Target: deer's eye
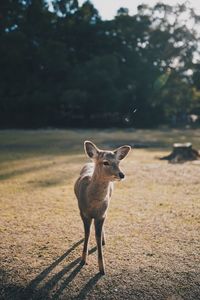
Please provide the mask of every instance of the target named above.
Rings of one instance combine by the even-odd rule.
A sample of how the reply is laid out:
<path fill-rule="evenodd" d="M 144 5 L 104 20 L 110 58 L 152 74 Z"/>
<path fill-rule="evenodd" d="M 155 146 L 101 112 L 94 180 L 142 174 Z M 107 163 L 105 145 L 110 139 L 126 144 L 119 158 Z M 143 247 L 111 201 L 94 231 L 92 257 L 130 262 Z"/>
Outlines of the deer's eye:
<path fill-rule="evenodd" d="M 103 165 L 105 166 L 109 166 L 109 162 L 107 161 L 103 161 Z"/>

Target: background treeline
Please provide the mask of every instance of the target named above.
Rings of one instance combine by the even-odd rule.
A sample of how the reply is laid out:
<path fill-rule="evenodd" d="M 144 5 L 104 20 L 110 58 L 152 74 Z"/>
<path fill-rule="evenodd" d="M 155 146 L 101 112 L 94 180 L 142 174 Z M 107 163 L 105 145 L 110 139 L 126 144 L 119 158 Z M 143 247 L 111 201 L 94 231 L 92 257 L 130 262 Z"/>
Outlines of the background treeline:
<path fill-rule="evenodd" d="M 50 10 L 48 2 L 43 0 L 0 0 L 0 128 L 16 127 L 29 128 L 52 126 L 60 127 L 71 126 L 103 127 L 118 126 L 152 127 L 161 124 L 175 122 L 191 113 L 200 114 L 200 50 L 199 46 L 200 16 L 195 14 L 194 10 L 185 5 L 178 5 L 173 7 L 159 3 L 153 7 L 142 5 L 138 7 L 137 15 L 130 16 L 126 8 L 120 8 L 115 18 L 109 21 L 103 21 L 94 6 L 88 1 L 80 6 L 77 0 L 53 0 Z"/>

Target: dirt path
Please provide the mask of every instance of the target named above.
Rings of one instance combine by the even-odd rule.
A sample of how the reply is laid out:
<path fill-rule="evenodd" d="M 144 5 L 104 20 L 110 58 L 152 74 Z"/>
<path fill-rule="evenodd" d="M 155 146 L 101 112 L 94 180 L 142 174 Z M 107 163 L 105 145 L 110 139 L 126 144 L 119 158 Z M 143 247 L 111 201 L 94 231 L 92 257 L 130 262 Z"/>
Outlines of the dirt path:
<path fill-rule="evenodd" d="M 8 300 L 39 299 L 133 299 L 200 300 L 200 182 L 199 178 L 200 170 L 200 163 L 190 163 L 179 165 L 171 165 L 166 162 L 157 160 L 154 156 L 163 156 L 163 152 L 138 149 L 132 152 L 122 166 L 127 176 L 125 181 L 116 185 L 105 226 L 107 242 L 104 251 L 106 266 L 106 276 L 99 276 L 97 263 L 94 233 L 93 229 L 90 244 L 90 253 L 87 266 L 81 267 L 79 263 L 83 244 L 83 230 L 73 190 L 73 183 L 83 162 L 87 160 L 81 153 L 63 155 L 58 153 L 49 155 L 45 154 L 23 159 L 17 159 L 1 164 L 0 175 L 1 179 L 0 192 L 2 213 L 0 222 L 1 238 L 1 291 L 0 298 Z"/>

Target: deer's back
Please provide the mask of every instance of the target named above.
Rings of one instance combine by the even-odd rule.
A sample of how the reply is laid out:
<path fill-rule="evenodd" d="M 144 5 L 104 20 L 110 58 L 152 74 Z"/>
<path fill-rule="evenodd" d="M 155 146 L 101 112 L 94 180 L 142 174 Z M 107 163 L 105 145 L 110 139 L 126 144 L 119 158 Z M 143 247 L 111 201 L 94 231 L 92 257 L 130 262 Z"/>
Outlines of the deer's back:
<path fill-rule="evenodd" d="M 94 171 L 94 164 L 92 163 L 87 163 L 81 170 L 80 174 L 78 178 L 75 183 L 74 189 L 76 197 L 77 197 L 78 201 L 79 202 L 83 201 L 84 203 L 84 198 L 86 198 L 87 188 L 91 180 L 92 175 Z"/>

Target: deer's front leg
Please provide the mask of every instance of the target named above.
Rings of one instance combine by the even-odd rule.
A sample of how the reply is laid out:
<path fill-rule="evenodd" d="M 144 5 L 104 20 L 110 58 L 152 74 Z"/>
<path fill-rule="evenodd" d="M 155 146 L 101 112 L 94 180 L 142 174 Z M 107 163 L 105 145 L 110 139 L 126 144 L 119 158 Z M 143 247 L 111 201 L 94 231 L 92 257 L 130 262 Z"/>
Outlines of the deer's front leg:
<path fill-rule="evenodd" d="M 92 219 L 84 217 L 85 216 L 81 216 L 83 221 L 85 234 L 84 245 L 83 250 L 81 263 L 83 264 L 87 264 L 86 263 L 88 252 L 88 243 L 90 235 L 90 230 Z"/>
<path fill-rule="evenodd" d="M 102 231 L 103 225 L 105 218 L 101 218 L 103 219 L 95 219 L 94 224 L 95 222 L 95 233 L 97 245 L 98 253 L 98 260 L 99 270 L 102 275 L 106 274 L 105 273 L 104 261 L 103 257 L 102 244 Z"/>
<path fill-rule="evenodd" d="M 104 246 L 106 244 L 105 239 L 105 231 L 103 227 L 102 230 L 102 245 Z"/>

